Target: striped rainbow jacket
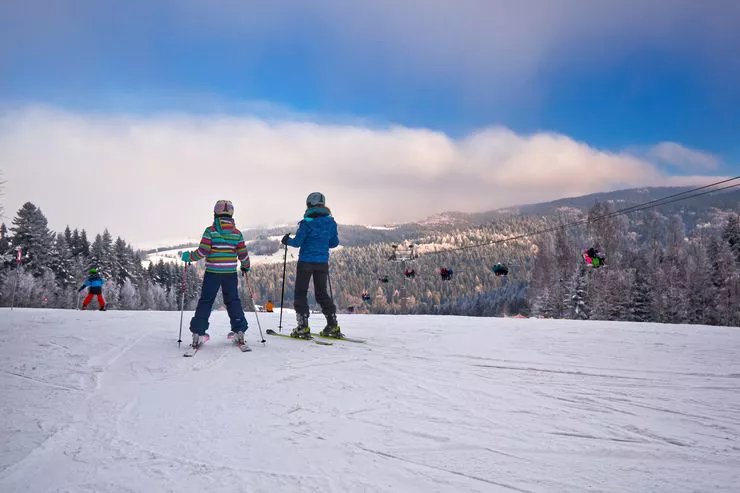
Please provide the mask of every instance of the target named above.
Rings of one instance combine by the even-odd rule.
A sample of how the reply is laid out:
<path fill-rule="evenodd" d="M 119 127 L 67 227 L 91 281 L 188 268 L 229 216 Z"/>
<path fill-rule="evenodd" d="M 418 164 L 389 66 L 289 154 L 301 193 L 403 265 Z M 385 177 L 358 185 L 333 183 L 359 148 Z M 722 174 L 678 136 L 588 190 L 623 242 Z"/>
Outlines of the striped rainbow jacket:
<path fill-rule="evenodd" d="M 191 263 L 206 258 L 206 272 L 221 274 L 228 274 L 236 272 L 238 260 L 241 262 L 241 267 L 250 267 L 250 261 L 249 256 L 242 232 L 236 228 L 233 218 L 227 217 L 218 217 L 214 219 L 214 224 L 205 229 L 198 249 L 189 253 Z"/>

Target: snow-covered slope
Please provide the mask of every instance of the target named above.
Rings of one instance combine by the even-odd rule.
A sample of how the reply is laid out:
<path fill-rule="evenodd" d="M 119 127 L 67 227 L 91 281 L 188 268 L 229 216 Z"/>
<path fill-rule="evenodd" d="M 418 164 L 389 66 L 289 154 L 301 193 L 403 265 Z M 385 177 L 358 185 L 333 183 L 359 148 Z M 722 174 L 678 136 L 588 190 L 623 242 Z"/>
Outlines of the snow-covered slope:
<path fill-rule="evenodd" d="M 740 475 L 740 330 L 729 328 L 589 322 L 441 317 L 343 316 L 340 320 L 346 333 L 370 339 L 366 346 L 339 341 L 330 347 L 268 336 L 267 346 L 259 344 L 254 314 L 249 314 L 251 353 L 240 353 L 227 342 L 228 323 L 224 312 L 212 315 L 211 341 L 191 360 L 177 346 L 179 312 L 94 312 L 4 309 L 0 311 L 0 414 L 0 491 L 7 492 L 408 492 L 641 492 L 738 491 Z M 259 315 L 263 330 L 277 325 L 279 313 Z M 286 316 L 284 332 L 293 321 Z"/>
<path fill-rule="evenodd" d="M 145 259 L 142 262 L 143 267 L 147 268 L 151 262 L 152 263 L 156 264 L 160 261 L 163 261 L 165 263 L 172 263 L 180 261 L 180 252 L 185 249 L 179 248 L 181 249 L 162 250 L 155 253 L 147 254 Z"/>

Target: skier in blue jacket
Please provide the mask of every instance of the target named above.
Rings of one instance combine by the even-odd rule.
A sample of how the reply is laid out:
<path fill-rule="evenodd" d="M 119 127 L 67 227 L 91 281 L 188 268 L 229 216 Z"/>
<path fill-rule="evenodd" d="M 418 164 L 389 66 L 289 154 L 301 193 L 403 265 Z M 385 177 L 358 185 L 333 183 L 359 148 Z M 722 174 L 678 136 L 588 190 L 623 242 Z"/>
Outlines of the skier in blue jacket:
<path fill-rule="evenodd" d="M 97 268 L 94 267 L 89 269 L 88 273 L 89 275 L 82 285 L 78 290 L 79 293 L 88 287 L 88 293 L 83 302 L 81 309 L 85 311 L 95 295 L 97 297 L 98 305 L 100 311 L 106 311 L 106 303 L 102 293 L 102 288 L 105 282 L 100 275 Z"/>
<path fill-rule="evenodd" d="M 291 337 L 310 339 L 311 337 L 308 321 L 310 313 L 307 297 L 309 282 L 313 279 L 316 300 L 320 305 L 328 323 L 320 335 L 338 338 L 343 337 L 336 316 L 336 307 L 327 290 L 329 271 L 329 250 L 339 245 L 337 225 L 325 203 L 325 196 L 318 192 L 313 192 L 307 198 L 306 203 L 307 209 L 294 238 L 287 234 L 282 238 L 282 244 L 300 248 L 297 269 L 294 299 L 297 321 L 297 326 L 291 333 Z"/>

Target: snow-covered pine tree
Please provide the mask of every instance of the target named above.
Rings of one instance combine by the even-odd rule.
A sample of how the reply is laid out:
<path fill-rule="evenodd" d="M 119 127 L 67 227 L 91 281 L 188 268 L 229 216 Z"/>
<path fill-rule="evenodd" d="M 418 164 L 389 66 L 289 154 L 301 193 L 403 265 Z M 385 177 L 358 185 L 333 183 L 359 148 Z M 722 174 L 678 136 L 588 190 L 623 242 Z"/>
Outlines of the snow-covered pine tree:
<path fill-rule="evenodd" d="M 549 315 L 550 318 L 557 318 L 559 319 L 568 316 L 568 312 L 563 302 L 565 299 L 568 293 L 567 281 L 561 281 L 552 285 L 550 289 L 548 302 L 544 307 L 545 312 Z"/>
<path fill-rule="evenodd" d="M 686 316 L 685 323 L 700 324 L 707 324 L 707 318 L 714 309 L 713 291 L 711 266 L 707 254 L 704 242 L 699 238 L 692 238 L 687 245 L 687 262 L 686 266 L 687 276 L 687 283 L 686 288 L 689 294 L 686 305 Z"/>
<path fill-rule="evenodd" d="M 554 248 L 553 257 L 556 274 L 559 280 L 564 280 L 570 277 L 573 270 L 580 260 L 579 251 L 577 246 L 570 237 L 565 229 L 560 229 L 555 233 L 554 242 Z"/>
<path fill-rule="evenodd" d="M 19 210 L 13 221 L 13 226 L 11 230 L 14 234 L 11 241 L 12 247 L 15 248 L 19 246 L 23 248 L 23 263 L 25 268 L 35 276 L 41 276 L 46 268 L 50 268 L 53 260 L 51 253 L 53 245 L 53 233 L 49 230 L 47 220 L 42 211 L 30 202 L 26 202 Z"/>
<path fill-rule="evenodd" d="M 631 287 L 630 294 L 629 320 L 636 322 L 649 322 L 654 321 L 653 302 L 653 293 L 648 275 L 646 272 L 647 268 L 647 262 L 642 268 L 636 268 L 635 273 L 634 280 Z"/>
<path fill-rule="evenodd" d="M 71 230 L 68 224 L 63 232 L 64 238 L 70 250 L 70 253 L 72 253 L 74 248 L 72 231 Z"/>
<path fill-rule="evenodd" d="M 586 273 L 588 277 L 586 285 L 587 294 L 590 304 L 590 319 L 595 320 L 609 320 L 609 314 L 606 306 L 610 302 L 609 297 L 609 289 L 605 281 L 606 273 L 605 269 L 588 269 Z"/>
<path fill-rule="evenodd" d="M 659 309 L 658 313 L 658 321 L 665 323 L 685 323 L 688 317 L 689 295 L 687 287 L 689 280 L 687 266 L 689 262 L 687 245 L 683 231 L 684 227 L 683 222 L 680 218 L 673 216 L 670 221 L 667 230 L 666 246 L 656 266 L 656 271 L 653 277 L 655 290 L 658 297 L 656 305 Z"/>
<path fill-rule="evenodd" d="M 0 286 L 3 286 L 4 281 L 10 271 L 14 258 L 6 225 L 4 223 L 0 223 Z M 0 298 L 2 297 L 2 293 L 0 293 Z"/>
<path fill-rule="evenodd" d="M 141 309 L 141 298 L 137 287 L 133 283 L 130 278 L 127 278 L 122 285 L 120 292 L 119 301 L 120 309 L 125 310 L 137 310 Z"/>
<path fill-rule="evenodd" d="M 90 248 L 89 264 L 88 268 L 93 267 L 98 268 L 102 275 L 106 277 L 110 276 L 110 273 L 103 271 L 102 267 L 101 267 L 105 260 L 105 250 L 103 244 L 102 235 L 98 234 L 92 244 Z"/>
<path fill-rule="evenodd" d="M 11 266 L 14 258 L 13 252 L 7 228 L 5 223 L 0 223 L 0 276 L 2 276 L 4 270 Z"/>
<path fill-rule="evenodd" d="M 10 306 L 11 302 L 12 293 L 15 288 L 15 307 L 28 307 L 33 306 L 33 301 L 40 298 L 40 281 L 29 272 L 23 270 L 16 276 L 15 272 L 4 279 L 0 293 L 3 306 Z"/>
<path fill-rule="evenodd" d="M 684 221 L 680 215 L 672 215 L 669 220 L 667 229 L 666 244 L 667 249 L 670 250 L 674 248 L 680 249 L 684 246 L 686 235 L 686 229 Z"/>
<path fill-rule="evenodd" d="M 186 282 L 185 305 L 186 309 L 195 309 L 200 295 L 202 284 L 201 274 L 200 276 L 197 270 L 191 266 L 187 271 Z M 172 263 L 174 271 L 177 271 L 177 266 Z M 254 288 L 254 282 L 252 282 Z"/>
<path fill-rule="evenodd" d="M 576 320 L 588 320 L 590 317 L 590 309 L 588 301 L 587 281 L 585 267 L 580 267 L 571 279 L 571 287 L 569 299 L 569 318 Z"/>
<path fill-rule="evenodd" d="M 106 227 L 102 236 L 103 256 L 101 263 L 99 267 L 104 274 L 114 281 L 118 281 L 115 276 L 116 274 L 114 265 L 114 248 L 112 236 Z"/>
<path fill-rule="evenodd" d="M 4 222 L 0 224 L 0 254 L 4 254 L 9 253 L 11 249 L 11 245 L 8 230 Z"/>
<path fill-rule="evenodd" d="M 115 282 L 122 286 L 127 279 L 128 280 L 135 278 L 135 269 L 133 253 L 128 247 L 126 243 L 120 236 L 116 238 L 113 248 L 113 256 L 112 261 L 113 267 L 113 271 L 112 275 Z"/>
<path fill-rule="evenodd" d="M 90 250 L 91 246 L 89 240 L 88 240 L 86 231 L 83 228 L 80 233 L 79 240 L 79 251 L 75 253 L 75 256 L 80 255 L 85 258 L 88 258 L 90 255 Z"/>
<path fill-rule="evenodd" d="M 737 264 L 729 243 L 713 236 L 708 239 L 707 248 L 708 257 L 711 268 L 711 278 L 713 309 L 708 317 L 708 322 L 713 325 L 729 325 L 730 321 L 734 320 L 737 309 Z"/>
<path fill-rule="evenodd" d="M 64 289 L 71 285 L 76 283 L 76 272 L 74 259 L 73 259 L 71 246 L 67 243 L 66 234 L 59 233 L 56 238 L 54 245 L 54 262 L 52 265 L 52 269 L 55 274 L 59 286 Z M 68 227 L 66 231 L 70 231 Z"/>
<path fill-rule="evenodd" d="M 609 320 L 624 320 L 629 317 L 630 307 L 630 290 L 633 280 L 633 271 L 629 269 L 624 268 L 620 269 L 611 269 L 606 272 L 606 283 L 608 287 L 609 298 L 606 307 L 606 313 Z"/>
<path fill-rule="evenodd" d="M 158 263 L 153 265 L 153 281 L 163 287 L 166 291 L 170 291 L 174 285 L 178 282 L 179 278 L 176 274 L 172 276 L 173 267 L 168 264 L 165 264 L 161 258 Z M 194 265 L 188 270 L 194 270 Z"/>
<path fill-rule="evenodd" d="M 740 263 L 740 215 L 736 214 L 734 215 L 730 215 L 727 223 L 723 229 L 722 237 L 729 245 L 731 250 L 734 254 L 737 262 Z"/>
<path fill-rule="evenodd" d="M 82 255 L 81 242 L 80 234 L 78 230 L 74 229 L 71 233 L 71 237 L 69 243 L 71 247 L 73 257 L 77 258 Z"/>

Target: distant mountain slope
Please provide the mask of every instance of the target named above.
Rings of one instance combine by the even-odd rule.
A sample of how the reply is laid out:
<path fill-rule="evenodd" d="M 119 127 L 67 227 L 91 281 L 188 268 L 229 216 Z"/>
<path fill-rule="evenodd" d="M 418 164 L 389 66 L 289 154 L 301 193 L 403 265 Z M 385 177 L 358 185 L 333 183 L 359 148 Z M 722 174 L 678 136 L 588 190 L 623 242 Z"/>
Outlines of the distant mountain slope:
<path fill-rule="evenodd" d="M 415 222 L 405 223 L 382 227 L 340 224 L 339 229 L 343 245 L 348 247 L 415 240 L 426 235 L 446 233 L 460 229 L 511 221 L 518 217 L 533 215 L 554 215 L 565 209 L 574 209 L 578 211 L 585 212 L 597 202 L 611 203 L 619 209 L 660 199 L 689 190 L 692 187 L 648 187 L 590 194 L 582 196 L 564 198 L 547 202 L 509 207 L 476 213 L 467 213 L 451 211 L 433 215 Z M 664 214 L 693 213 L 713 208 L 722 209 L 736 209 L 740 203 L 740 190 L 730 190 L 693 199 L 683 200 L 660 208 Z M 281 238 L 284 234 L 294 232 L 298 225 L 270 228 L 248 229 L 242 230 L 247 241 L 271 238 Z M 182 243 L 184 244 L 144 250 L 146 254 L 186 247 L 195 247 L 194 243 Z"/>

